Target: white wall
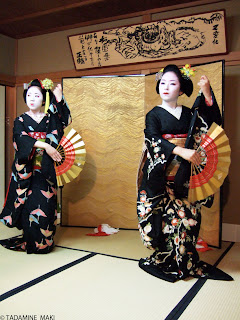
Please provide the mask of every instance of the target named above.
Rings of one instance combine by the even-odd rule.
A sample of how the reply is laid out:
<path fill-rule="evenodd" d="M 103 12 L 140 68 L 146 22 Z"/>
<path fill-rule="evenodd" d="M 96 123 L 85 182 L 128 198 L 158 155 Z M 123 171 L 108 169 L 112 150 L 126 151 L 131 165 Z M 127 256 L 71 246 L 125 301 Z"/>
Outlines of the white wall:
<path fill-rule="evenodd" d="M 4 203 L 5 193 L 5 86 L 0 86 L 0 208 L 2 209 Z"/>

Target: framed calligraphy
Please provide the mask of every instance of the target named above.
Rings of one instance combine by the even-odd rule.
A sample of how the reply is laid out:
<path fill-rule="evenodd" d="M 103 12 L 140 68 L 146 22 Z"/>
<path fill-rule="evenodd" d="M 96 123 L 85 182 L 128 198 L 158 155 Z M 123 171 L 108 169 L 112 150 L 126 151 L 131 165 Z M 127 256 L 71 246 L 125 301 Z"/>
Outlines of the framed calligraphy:
<path fill-rule="evenodd" d="M 211 12 L 176 18 L 152 22 L 143 24 L 128 26 L 95 32 L 69 36 L 68 38 L 76 70 L 125 64 L 146 62 L 167 59 L 173 59 L 185 57 L 222 54 L 227 52 L 226 44 L 225 25 L 225 13 L 223 9 L 219 11 Z"/>

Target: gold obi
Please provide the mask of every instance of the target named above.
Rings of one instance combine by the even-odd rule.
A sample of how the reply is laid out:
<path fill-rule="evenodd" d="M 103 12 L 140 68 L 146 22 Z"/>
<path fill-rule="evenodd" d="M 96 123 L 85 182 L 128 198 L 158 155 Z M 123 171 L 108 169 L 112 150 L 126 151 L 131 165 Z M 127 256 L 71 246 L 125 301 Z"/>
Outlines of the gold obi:
<path fill-rule="evenodd" d="M 166 179 L 170 181 L 174 181 L 174 178 L 179 168 L 180 164 L 180 163 L 177 158 L 179 157 L 176 154 L 175 156 L 171 162 L 166 169 Z M 167 138 L 163 136 L 166 139 L 170 142 L 176 145 L 184 148 L 185 147 L 186 137 L 171 137 Z M 170 135 L 164 135 L 166 136 L 170 136 Z M 184 135 L 187 136 L 187 135 L 188 134 Z"/>

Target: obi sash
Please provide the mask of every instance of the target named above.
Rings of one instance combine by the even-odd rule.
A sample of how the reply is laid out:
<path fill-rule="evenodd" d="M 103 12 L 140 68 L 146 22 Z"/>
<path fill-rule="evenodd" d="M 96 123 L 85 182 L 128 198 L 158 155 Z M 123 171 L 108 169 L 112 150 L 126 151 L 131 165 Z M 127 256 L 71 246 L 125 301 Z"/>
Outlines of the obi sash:
<path fill-rule="evenodd" d="M 175 155 L 173 159 L 166 169 L 166 180 L 170 181 L 174 181 L 175 176 L 179 168 L 180 164 L 180 162 L 177 155 Z M 162 137 L 172 143 L 176 145 L 184 148 L 187 136 L 187 134 L 164 134 Z"/>
<path fill-rule="evenodd" d="M 33 156 L 33 170 L 40 170 L 41 168 L 42 158 L 44 150 L 45 149 L 40 148 L 36 148 L 34 147 L 30 156 L 32 158 Z M 37 141 L 41 141 L 45 142 L 46 138 L 46 132 L 29 132 L 28 135 L 35 139 L 39 140 Z"/>

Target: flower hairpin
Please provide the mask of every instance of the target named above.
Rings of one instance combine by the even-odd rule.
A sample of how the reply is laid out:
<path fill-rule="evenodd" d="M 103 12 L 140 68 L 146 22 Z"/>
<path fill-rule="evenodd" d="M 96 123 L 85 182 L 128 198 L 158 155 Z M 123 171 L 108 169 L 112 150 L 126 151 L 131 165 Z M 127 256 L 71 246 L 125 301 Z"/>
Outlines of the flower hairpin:
<path fill-rule="evenodd" d="M 156 81 L 161 80 L 163 73 L 164 68 L 163 68 L 158 72 L 156 74 L 156 78 L 155 79 Z"/>
<path fill-rule="evenodd" d="M 45 80 L 40 80 L 38 79 L 40 84 L 42 88 L 46 90 L 45 109 L 45 112 L 46 114 L 49 107 L 50 103 L 50 97 L 49 90 L 50 90 L 54 88 L 54 84 L 53 81 L 47 78 L 43 79 Z M 26 90 L 31 86 L 32 80 L 29 84 L 25 83 L 23 85 L 25 90 Z"/>
<path fill-rule="evenodd" d="M 46 88 L 46 94 L 45 109 L 45 113 L 47 113 L 50 103 L 50 99 L 49 90 L 53 89 L 54 86 L 53 81 L 47 78 L 46 77 L 43 81 L 42 79 L 42 84 L 44 88 L 45 90 Z"/>
<path fill-rule="evenodd" d="M 185 79 L 189 79 L 192 75 L 193 77 L 197 71 L 196 70 L 196 69 L 191 68 L 191 65 L 189 64 L 187 64 L 181 68 L 180 67 L 180 71 L 182 75 Z M 162 76 L 163 76 L 163 72 L 164 68 L 163 68 L 158 72 L 156 73 L 156 77 L 155 79 L 156 81 L 161 80 Z"/>
<path fill-rule="evenodd" d="M 188 79 L 192 76 L 194 76 L 197 71 L 196 70 L 196 69 L 191 68 L 191 65 L 189 64 L 187 64 L 180 69 L 180 70 L 184 78 Z"/>
<path fill-rule="evenodd" d="M 54 85 L 52 80 L 47 78 L 46 78 L 40 82 L 42 83 L 44 89 L 49 90 L 53 89 Z"/>
<path fill-rule="evenodd" d="M 45 87 L 43 82 L 46 80 L 50 81 L 53 85 L 53 83 L 52 80 L 48 79 L 46 79 L 42 81 L 39 79 L 38 80 L 40 84 L 42 89 L 49 89 Z M 29 83 L 25 83 L 23 84 L 24 90 L 28 89 L 31 85 L 33 80 L 32 79 Z"/>

